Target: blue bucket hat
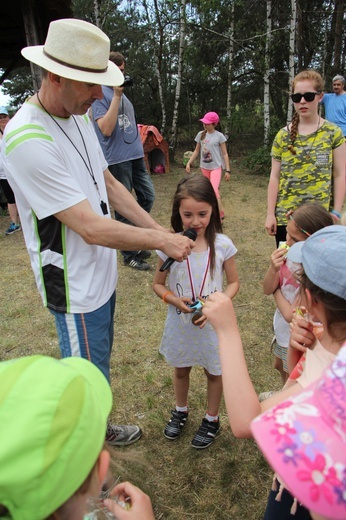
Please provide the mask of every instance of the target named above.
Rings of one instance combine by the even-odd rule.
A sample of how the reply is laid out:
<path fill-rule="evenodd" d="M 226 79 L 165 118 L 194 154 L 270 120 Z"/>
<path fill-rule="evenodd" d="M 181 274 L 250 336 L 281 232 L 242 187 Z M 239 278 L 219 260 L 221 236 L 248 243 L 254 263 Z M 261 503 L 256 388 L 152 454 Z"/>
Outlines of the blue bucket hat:
<path fill-rule="evenodd" d="M 317 286 L 327 292 L 346 300 L 346 226 L 336 225 L 330 225 L 316 232 L 304 242 L 301 251 L 301 262 L 308 278 Z"/>

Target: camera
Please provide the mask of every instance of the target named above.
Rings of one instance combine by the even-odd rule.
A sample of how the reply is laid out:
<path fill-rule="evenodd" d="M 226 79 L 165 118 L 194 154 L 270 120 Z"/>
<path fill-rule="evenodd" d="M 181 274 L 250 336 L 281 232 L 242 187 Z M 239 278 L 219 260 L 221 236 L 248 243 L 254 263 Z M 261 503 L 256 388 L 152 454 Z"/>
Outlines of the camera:
<path fill-rule="evenodd" d="M 191 320 L 194 325 L 199 325 L 195 323 L 197 322 L 196 321 L 203 316 L 202 311 L 202 310 L 203 305 L 200 300 L 196 300 L 196 301 L 188 305 L 193 311 Z"/>
<path fill-rule="evenodd" d="M 125 75 L 124 78 L 124 83 L 120 86 L 123 87 L 129 87 L 133 86 L 133 80 L 129 75 Z"/>

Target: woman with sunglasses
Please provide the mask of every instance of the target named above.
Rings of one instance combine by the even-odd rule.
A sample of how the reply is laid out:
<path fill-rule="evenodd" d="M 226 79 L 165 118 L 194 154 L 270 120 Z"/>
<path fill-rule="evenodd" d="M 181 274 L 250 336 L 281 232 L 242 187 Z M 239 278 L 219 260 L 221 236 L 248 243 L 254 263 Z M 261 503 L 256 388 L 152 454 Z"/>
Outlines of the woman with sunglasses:
<path fill-rule="evenodd" d="M 323 96 L 324 83 L 320 74 L 313 70 L 307 70 L 299 73 L 293 80 L 291 98 L 294 104 L 295 113 L 290 124 L 280 130 L 276 136 L 272 148 L 272 165 L 268 189 L 268 201 L 267 216 L 265 226 L 269 235 L 275 235 L 277 245 L 286 239 L 286 214 L 288 210 L 296 208 L 306 202 L 318 202 L 331 212 L 335 221 L 339 220 L 345 193 L 345 166 L 346 156 L 342 131 L 338 126 L 325 120 L 320 117 L 318 108 Z M 333 207 L 330 206 L 333 199 Z"/>

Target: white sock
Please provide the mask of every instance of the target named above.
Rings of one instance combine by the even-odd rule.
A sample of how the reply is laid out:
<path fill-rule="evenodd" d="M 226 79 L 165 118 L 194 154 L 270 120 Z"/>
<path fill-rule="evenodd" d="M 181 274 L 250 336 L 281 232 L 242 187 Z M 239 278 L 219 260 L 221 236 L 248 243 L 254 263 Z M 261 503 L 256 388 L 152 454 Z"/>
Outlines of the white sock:
<path fill-rule="evenodd" d="M 206 411 L 205 418 L 210 422 L 217 422 L 219 418 L 219 416 L 217 415 L 215 416 L 211 415 L 207 412 Z"/>
<path fill-rule="evenodd" d="M 181 412 L 187 412 L 188 410 L 188 406 L 186 405 L 182 407 L 180 407 L 176 405 L 176 411 Z"/>

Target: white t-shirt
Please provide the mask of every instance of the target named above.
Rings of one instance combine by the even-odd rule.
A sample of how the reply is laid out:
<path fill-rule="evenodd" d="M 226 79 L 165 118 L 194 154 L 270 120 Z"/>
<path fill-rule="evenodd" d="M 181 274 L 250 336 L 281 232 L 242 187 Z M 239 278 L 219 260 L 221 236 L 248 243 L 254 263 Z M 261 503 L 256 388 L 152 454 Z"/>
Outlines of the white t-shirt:
<path fill-rule="evenodd" d="M 4 134 L 5 144 L 3 158 L 7 178 L 14 192 L 26 243 L 37 285 L 45 306 L 60 312 L 85 313 L 94 311 L 106 303 L 114 292 L 117 280 L 116 250 L 96 245 L 89 245 L 77 234 L 54 217 L 56 213 L 69 208 L 87 199 L 95 213 L 111 219 L 103 172 L 107 165 L 91 123 L 87 116 L 74 116 L 66 119 L 55 117 L 60 127 L 43 109 L 27 102 L 8 123 Z M 109 213 L 104 216 L 100 206 L 101 199 L 107 203 Z M 91 175 L 86 166 L 90 169 L 89 158 L 92 172 L 99 188 L 99 195 Z"/>
<path fill-rule="evenodd" d="M 201 140 L 202 131 L 197 134 L 195 141 L 200 144 L 201 148 L 200 153 L 200 167 L 209 170 L 213 170 L 221 167 L 225 167 L 224 161 L 220 146 L 222 143 L 226 142 L 225 136 L 219 131 L 215 130 L 215 131 L 206 133 L 205 138 Z"/>
<path fill-rule="evenodd" d="M 191 323 L 192 313 L 184 314 L 172 305 L 168 305 L 168 312 L 160 348 L 160 352 L 165 358 L 168 364 L 175 367 L 188 367 L 197 365 L 205 368 L 210 374 L 221 375 L 221 371 L 217 335 L 209 323 L 202 329 Z M 187 261 L 173 263 L 169 271 L 168 280 L 169 289 L 177 296 L 189 296 L 192 300 L 192 294 L 206 298 L 215 291 L 222 291 L 223 277 L 224 270 L 223 266 L 224 262 L 235 255 L 237 250 L 230 238 L 217 232 L 215 243 L 215 269 L 212 277 L 209 269 L 203 284 L 208 258 L 208 250 L 196 253 L 193 249 L 189 257 L 190 267 L 193 283 L 192 288 L 188 271 Z M 163 252 L 157 251 L 160 258 L 165 261 L 167 257 Z"/>

